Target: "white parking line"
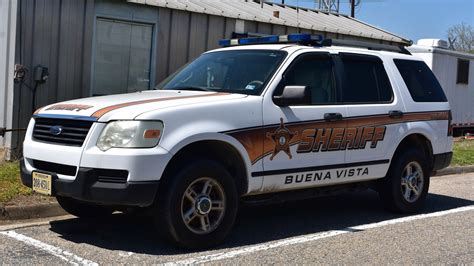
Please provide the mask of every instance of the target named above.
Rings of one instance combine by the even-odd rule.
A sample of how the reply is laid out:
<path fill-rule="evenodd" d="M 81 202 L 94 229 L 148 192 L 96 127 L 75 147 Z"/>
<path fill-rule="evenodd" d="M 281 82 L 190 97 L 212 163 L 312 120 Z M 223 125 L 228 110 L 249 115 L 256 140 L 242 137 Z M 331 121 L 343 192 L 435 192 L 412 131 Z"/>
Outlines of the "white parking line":
<path fill-rule="evenodd" d="M 76 265 L 98 265 L 97 263 L 80 257 L 66 250 L 44 243 L 40 241 L 18 233 L 14 231 L 4 231 L 0 233 L 1 234 L 7 236 L 24 243 L 35 247 L 42 250 L 63 260 L 71 264 Z"/>
<path fill-rule="evenodd" d="M 183 264 L 198 264 L 227 259 L 256 252 L 261 251 L 308 242 L 354 232 L 354 231 L 371 229 L 385 226 L 429 218 L 443 216 L 456 213 L 470 211 L 474 210 L 474 205 L 463 207 L 448 210 L 425 214 L 416 215 L 393 219 L 380 222 L 354 226 L 339 230 L 334 230 L 312 234 L 289 238 L 246 247 L 226 252 L 222 252 L 218 253 L 191 258 L 167 263 L 168 265 Z"/>

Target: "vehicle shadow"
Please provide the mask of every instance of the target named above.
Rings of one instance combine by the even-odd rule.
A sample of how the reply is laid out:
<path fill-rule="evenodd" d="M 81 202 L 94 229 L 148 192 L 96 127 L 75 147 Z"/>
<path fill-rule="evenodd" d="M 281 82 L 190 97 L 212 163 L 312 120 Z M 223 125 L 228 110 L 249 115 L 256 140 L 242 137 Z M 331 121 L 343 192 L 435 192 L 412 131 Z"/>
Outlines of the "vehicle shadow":
<path fill-rule="evenodd" d="M 232 233 L 224 244 L 215 248 L 217 250 L 261 243 L 286 238 L 332 230 L 339 230 L 353 226 L 377 222 L 407 216 L 387 212 L 383 207 L 376 193 L 371 191 L 352 193 L 335 196 L 272 205 L 251 207 L 247 206 L 241 209 Z M 100 219 L 80 219 L 76 218 L 50 222 L 51 230 L 67 240 L 77 243 L 86 243 L 93 246 L 110 250 L 119 250 L 138 254 L 157 255 L 171 255 L 189 253 L 190 251 L 176 248 L 159 237 L 150 218 L 145 216 L 137 216 L 121 214 L 114 214 L 110 218 Z M 425 209 L 420 213 L 431 213 L 471 205 L 474 201 L 437 194 L 428 194 Z"/>

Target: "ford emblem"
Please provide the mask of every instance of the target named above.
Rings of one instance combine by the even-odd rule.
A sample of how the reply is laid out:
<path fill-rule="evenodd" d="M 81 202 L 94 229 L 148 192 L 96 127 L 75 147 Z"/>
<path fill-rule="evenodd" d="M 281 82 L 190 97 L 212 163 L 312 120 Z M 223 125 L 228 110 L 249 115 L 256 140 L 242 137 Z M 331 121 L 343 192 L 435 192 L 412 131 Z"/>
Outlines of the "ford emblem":
<path fill-rule="evenodd" d="M 63 128 L 60 126 L 52 126 L 50 129 L 50 133 L 53 135 L 57 136 L 59 135 L 63 132 Z"/>

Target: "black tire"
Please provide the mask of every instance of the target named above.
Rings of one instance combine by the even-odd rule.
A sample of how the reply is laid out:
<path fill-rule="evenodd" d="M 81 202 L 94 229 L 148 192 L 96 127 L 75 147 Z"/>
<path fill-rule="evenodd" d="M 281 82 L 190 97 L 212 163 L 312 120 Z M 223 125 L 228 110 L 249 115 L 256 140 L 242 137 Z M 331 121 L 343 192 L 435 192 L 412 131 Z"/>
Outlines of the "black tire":
<path fill-rule="evenodd" d="M 80 218 L 91 218 L 104 217 L 112 214 L 114 210 L 107 207 L 84 202 L 74 199 L 66 197 L 58 196 L 56 198 L 60 206 L 67 212 L 71 214 Z"/>
<path fill-rule="evenodd" d="M 392 162 L 387 175 L 384 179 L 381 180 L 379 189 L 379 195 L 387 209 L 394 212 L 401 213 L 413 213 L 418 211 L 423 208 L 426 197 L 429 189 L 430 175 L 428 160 L 423 152 L 414 148 L 407 148 L 396 155 Z M 421 168 L 423 174 L 421 178 L 422 180 L 422 188 L 418 188 L 421 192 L 418 197 L 411 202 L 405 198 L 402 191 L 403 189 L 401 184 L 405 169 L 409 164 L 416 166 L 418 164 Z"/>
<path fill-rule="evenodd" d="M 159 232 L 168 240 L 180 247 L 190 249 L 202 249 L 214 246 L 222 242 L 232 229 L 238 210 L 238 194 L 234 180 L 227 170 L 220 163 L 210 160 L 198 160 L 193 162 L 183 162 L 184 167 L 166 176 L 157 196 L 156 209 L 153 214 Z M 200 181 L 203 177 L 212 179 L 220 185 L 220 190 L 225 196 L 225 207 L 219 223 L 218 222 L 214 230 L 208 233 L 198 234 L 189 229 L 184 220 L 182 213 L 182 205 L 185 192 L 191 184 Z M 196 216 L 197 219 L 201 218 Z"/>

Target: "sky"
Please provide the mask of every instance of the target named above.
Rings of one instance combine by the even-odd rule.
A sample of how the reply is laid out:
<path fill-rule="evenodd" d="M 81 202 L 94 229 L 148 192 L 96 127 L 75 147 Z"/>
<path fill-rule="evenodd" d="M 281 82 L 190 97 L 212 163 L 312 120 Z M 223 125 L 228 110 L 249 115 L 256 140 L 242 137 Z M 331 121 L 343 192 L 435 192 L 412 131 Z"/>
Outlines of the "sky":
<path fill-rule="evenodd" d="M 447 39 L 447 31 L 450 26 L 464 22 L 474 27 L 474 0 L 360 0 L 361 4 L 356 9 L 355 17 L 360 20 L 416 42 L 417 40 L 425 38 Z M 285 0 L 285 4 L 314 8 L 314 0 Z M 340 13 L 350 14 L 350 9 L 349 0 L 340 0 Z M 279 2 L 279 0 L 274 0 L 274 2 Z"/>

